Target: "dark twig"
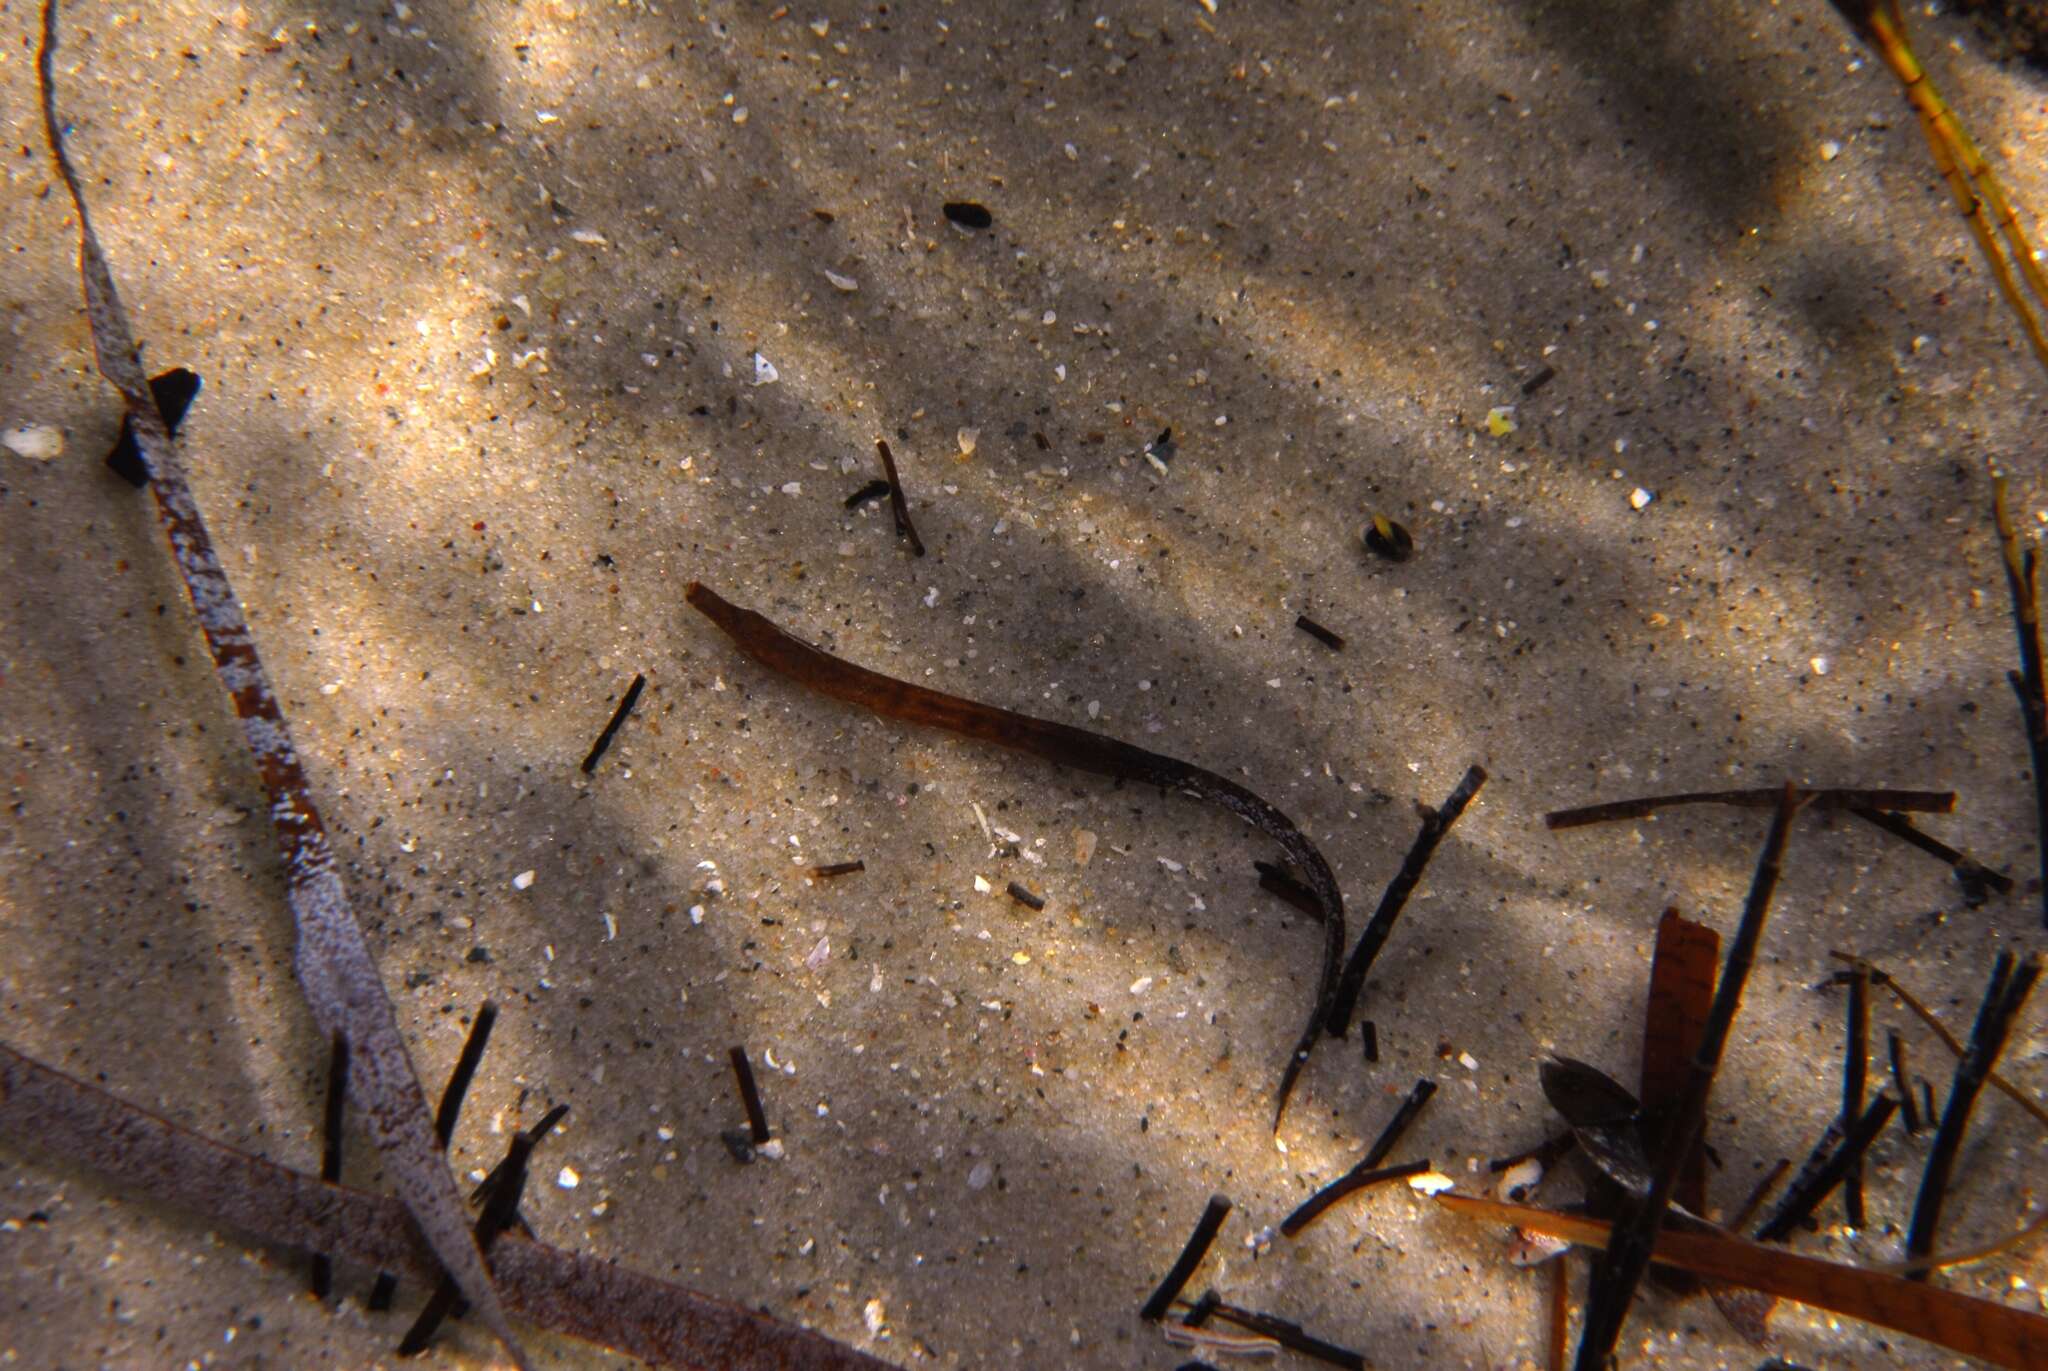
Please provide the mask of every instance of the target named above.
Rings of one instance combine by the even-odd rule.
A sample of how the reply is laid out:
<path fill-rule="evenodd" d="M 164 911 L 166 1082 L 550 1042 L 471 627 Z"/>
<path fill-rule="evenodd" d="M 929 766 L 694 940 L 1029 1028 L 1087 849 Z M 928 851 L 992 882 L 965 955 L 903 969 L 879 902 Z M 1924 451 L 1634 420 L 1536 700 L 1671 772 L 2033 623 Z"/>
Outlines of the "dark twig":
<path fill-rule="evenodd" d="M 1310 1196 L 1281 1222 L 1279 1231 L 1286 1237 L 1296 1236 L 1338 1202 L 1361 1191 L 1392 1181 L 1406 1178 L 1429 1170 L 1432 1162 L 1426 1158 L 1392 1166 L 1373 1168 L 1362 1162 Z"/>
<path fill-rule="evenodd" d="M 757 1147 L 769 1141 L 771 1135 L 758 1089 L 746 1049 L 739 1044 L 729 1049 L 729 1056 L 748 1121 L 752 1144 Z"/>
<path fill-rule="evenodd" d="M 449 1145 L 465 1098 L 488 1043 L 498 1012 L 494 1004 L 487 999 L 480 1007 L 438 1105 L 435 1121 L 436 1138 L 444 1151 Z"/>
<path fill-rule="evenodd" d="M 1018 881 L 1010 881 L 1007 886 L 1007 893 L 1015 901 L 1036 912 L 1044 909 L 1046 900 Z"/>
<path fill-rule="evenodd" d="M 342 1162 L 342 1138 L 347 1079 L 348 1053 L 346 1038 L 339 1033 L 332 1038 L 329 1073 L 323 1113 L 321 1180 L 331 1183 L 340 1181 Z M 322 1251 L 312 1255 L 310 1283 L 311 1292 L 317 1299 L 323 1299 L 331 1292 L 333 1271 L 331 1257 Z"/>
<path fill-rule="evenodd" d="M 1862 1113 L 1867 1076 L 1868 1052 L 1868 996 L 1869 980 L 1867 969 L 1859 968 L 1852 971 L 1848 982 L 1842 1120 L 1853 1142 L 1855 1122 Z M 1860 1153 L 1849 1160 L 1843 1180 L 1845 1212 L 1848 1225 L 1859 1230 L 1866 1225 Z M 1842 1151 L 1850 1151 L 1846 1142 Z"/>
<path fill-rule="evenodd" d="M 1688 805 L 1713 804 L 1750 808 L 1773 808 L 1778 802 L 1778 791 L 1768 789 L 1688 792 L 1638 798 L 1550 812 L 1545 817 L 1546 827 L 1555 830 L 1648 817 L 1662 809 Z M 1803 808 L 1851 808 L 1938 813 L 1952 813 L 1956 798 L 1953 791 L 1913 791 L 1826 788 L 1800 791 Z"/>
<path fill-rule="evenodd" d="M 886 440 L 877 438 L 876 446 L 884 467 L 888 484 L 892 511 L 898 533 L 907 539 L 915 556 L 922 558 L 925 554 L 925 548 L 911 520 L 905 495 L 891 450 Z"/>
<path fill-rule="evenodd" d="M 1887 1091 L 1880 1091 L 1853 1126 L 1846 1130 L 1841 1143 L 1822 1167 L 1809 1176 L 1805 1175 L 1784 1195 L 1776 1211 L 1756 1233 L 1756 1242 L 1779 1242 L 1810 1217 L 1838 1185 L 1854 1173 L 1861 1158 L 1898 1108 L 1898 1100 Z"/>
<path fill-rule="evenodd" d="M 1343 637 L 1303 614 L 1298 616 L 1295 625 L 1300 630 L 1315 638 L 1334 651 L 1343 651 L 1346 642 Z"/>
<path fill-rule="evenodd" d="M 580 766 L 584 774 L 591 774 L 610 747 L 641 695 L 645 682 L 645 676 L 637 672 L 617 708 Z"/>
<path fill-rule="evenodd" d="M 1724 1226 L 1731 1232 L 1738 1232 L 1745 1227 L 1773 1188 L 1791 1167 L 1789 1158 L 1780 1158 L 1752 1188 L 1742 1204 Z"/>
<path fill-rule="evenodd" d="M 2013 880 L 2001 872 L 1983 865 L 1963 852 L 1922 831 L 1903 815 L 1861 806 L 1849 806 L 1849 812 L 1950 866 L 1969 906 L 1974 908 L 1986 902 L 1989 891 L 2008 896 L 2014 888 Z"/>
<path fill-rule="evenodd" d="M 1231 1200 L 1218 1193 L 1210 1198 L 1198 1223 L 1164 1279 L 1141 1308 L 1140 1317 L 1155 1322 L 1166 1316 L 1173 1303 L 1200 1265 L 1232 1207 Z"/>
<path fill-rule="evenodd" d="M 1295 1236 L 1336 1202 L 1365 1188 L 1418 1173 L 1429 1168 L 1428 1160 L 1380 1169 L 1380 1164 L 1419 1115 L 1438 1088 L 1433 1080 L 1423 1078 L 1418 1080 L 1363 1158 L 1340 1178 L 1313 1194 L 1281 1223 L 1280 1230 L 1284 1236 Z"/>
<path fill-rule="evenodd" d="M 884 479 L 876 479 L 868 482 L 845 499 L 844 507 L 849 510 L 856 509 L 877 499 L 887 497 L 891 490 L 890 483 Z"/>
<path fill-rule="evenodd" d="M 2010 677 L 2019 700 L 2031 759 L 2037 815 L 2037 845 L 2039 849 L 2044 927 L 2048 927 L 2048 684 L 2044 678 L 2038 599 L 2038 552 L 2032 542 L 2022 551 L 2016 527 L 2008 510 L 2006 478 L 1993 466 L 1994 511 L 2017 635 L 2021 670 Z"/>
<path fill-rule="evenodd" d="M 864 872 L 865 868 L 864 860 L 857 859 L 850 861 L 814 866 L 809 873 L 813 879 L 833 879 L 846 875 Z"/>
<path fill-rule="evenodd" d="M 77 1164 L 197 1215 L 209 1229 L 229 1228 L 299 1251 L 322 1251 L 431 1282 L 443 1272 L 399 1200 L 326 1183 L 213 1141 L 0 1046 L 0 1138 L 59 1164 Z M 734 1371 L 887 1371 L 887 1364 L 820 1335 L 692 1290 L 634 1272 L 616 1261 L 555 1249 L 508 1232 L 492 1252 L 493 1273 L 508 1305 L 539 1325 L 669 1367 L 719 1366 Z"/>
<path fill-rule="evenodd" d="M 1899 1002 L 1923 1022 L 1955 1057 L 1962 1059 L 1965 1047 L 1930 1010 L 1890 974 L 1863 959 L 1839 950 L 1832 950 L 1829 957 L 1853 965 L 1867 966 L 1872 983 L 1887 988 Z M 2012 1099 L 2044 1128 L 2048 1130 L 2048 1110 L 2007 1078 L 1994 1070 L 1988 1076 L 1989 1083 Z M 1931 1123 L 1935 1117 L 1928 1085 L 1923 1077 L 1923 1116 Z"/>
<path fill-rule="evenodd" d="M 1322 907 L 1313 890 L 1297 879 L 1282 865 L 1257 859 L 1253 865 L 1259 873 L 1260 888 L 1275 895 L 1311 919 L 1321 921 L 1323 917 Z"/>
<path fill-rule="evenodd" d="M 568 1111 L 567 1105 L 558 1105 L 533 1128 L 516 1134 L 494 1175 L 487 1181 L 483 1209 L 473 1230 L 480 1250 L 488 1253 L 498 1238 L 514 1224 L 526 1183 L 530 1156 L 535 1147 Z M 399 1356 L 413 1356 L 423 1352 L 441 1323 L 453 1313 L 460 1313 L 461 1293 L 453 1281 L 444 1277 L 396 1349 Z"/>
<path fill-rule="evenodd" d="M 1585 1321 L 1575 1363 L 1578 1371 L 1603 1371 L 1614 1351 L 1633 1295 L 1647 1266 L 1683 1164 L 1702 1128 L 1706 1101 L 1752 965 L 1775 888 L 1791 823 L 1803 797 L 1790 783 L 1783 788 L 1740 923 L 1728 951 L 1711 1012 L 1661 1149 L 1653 1182 L 1645 1199 L 1625 1198 L 1609 1244 L 1596 1265 L 1589 1292 Z"/>
<path fill-rule="evenodd" d="M 1428 813 L 1415 840 L 1344 967 L 1324 1028 L 1332 1036 L 1344 1036 L 1371 965 L 1389 938 L 1402 911 L 1438 845 L 1488 778 L 1483 766 L 1473 765 L 1466 772 L 1440 808 Z"/>
<path fill-rule="evenodd" d="M 1908 1081 L 1904 1060 L 1905 1048 L 1900 1034 L 1895 1030 L 1888 1030 L 1888 1055 L 1893 1087 L 1900 1099 L 1904 1124 L 1909 1135 L 1917 1135 L 1921 1126 L 1920 1114 Z"/>
<path fill-rule="evenodd" d="M 1907 1239 L 1906 1252 L 1909 1259 L 1925 1257 L 1931 1252 L 1952 1170 L 1977 1097 L 2004 1045 L 2015 1021 L 2043 968 L 2040 954 L 2032 954 L 2016 966 L 2011 952 L 2000 952 L 1970 1037 L 1968 1049 L 1959 1061 L 1925 1167 Z M 1928 1273 L 1922 1269 L 1908 1278 L 1924 1280 Z"/>

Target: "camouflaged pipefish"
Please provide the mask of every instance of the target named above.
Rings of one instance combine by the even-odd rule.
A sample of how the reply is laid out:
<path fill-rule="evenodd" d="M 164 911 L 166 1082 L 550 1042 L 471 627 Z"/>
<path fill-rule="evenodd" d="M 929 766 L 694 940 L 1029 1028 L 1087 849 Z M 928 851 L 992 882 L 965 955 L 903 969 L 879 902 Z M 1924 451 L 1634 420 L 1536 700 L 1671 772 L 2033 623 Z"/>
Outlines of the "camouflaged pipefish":
<path fill-rule="evenodd" d="M 1323 962 L 1313 1013 L 1283 1072 L 1273 1119 L 1276 1130 L 1295 1082 L 1331 1014 L 1344 942 L 1344 902 L 1330 867 L 1316 847 L 1283 812 L 1247 788 L 1203 768 L 1099 734 L 910 684 L 844 661 L 791 636 L 761 614 L 734 605 L 694 580 L 686 588 L 686 599 L 757 662 L 817 692 L 905 722 L 935 727 L 1018 750 L 1059 764 L 1180 792 L 1217 804 L 1272 838 L 1286 851 L 1325 910 Z"/>
<path fill-rule="evenodd" d="M 509 1324 L 443 1152 L 388 996 L 343 886 L 305 774 L 250 631 L 186 479 L 181 451 L 157 407 L 56 117 L 52 67 L 57 41 L 55 0 L 44 0 L 38 70 L 45 134 L 79 217 L 81 280 L 99 369 L 124 397 L 135 441 L 144 458 L 164 530 L 224 688 L 228 691 L 269 800 L 270 816 L 287 874 L 288 901 L 296 926 L 295 971 L 322 1038 L 346 1040 L 352 1067 L 350 1084 L 405 1206 L 436 1256 L 522 1370 L 530 1366 Z"/>

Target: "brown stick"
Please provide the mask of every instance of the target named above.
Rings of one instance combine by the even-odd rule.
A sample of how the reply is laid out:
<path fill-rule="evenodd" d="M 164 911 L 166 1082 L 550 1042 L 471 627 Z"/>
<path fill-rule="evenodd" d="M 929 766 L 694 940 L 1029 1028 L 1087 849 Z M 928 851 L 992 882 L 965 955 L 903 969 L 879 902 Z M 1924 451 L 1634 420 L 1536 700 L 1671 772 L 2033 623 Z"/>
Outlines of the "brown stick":
<path fill-rule="evenodd" d="M 1666 1230 L 1657 1235 L 1654 1260 L 1735 1285 L 1744 1286 L 1894 1330 L 2018 1371 L 2048 1365 L 2048 1318 L 1887 1273 L 1806 1257 L 1721 1234 Z M 1589 1246 L 1605 1246 L 1610 1228 L 1607 1222 L 1475 1196 L 1446 1193 L 1436 1196 L 1437 1203 L 1467 1216 L 1510 1224 Z"/>
<path fill-rule="evenodd" d="M 82 1164 L 130 1188 L 283 1246 L 336 1253 L 428 1282 L 440 1276 L 440 1263 L 418 1235 L 405 1208 L 395 1199 L 326 1183 L 203 1137 L 0 1045 L 0 1137 L 46 1164 Z M 539 1244 L 512 1232 L 501 1238 L 491 1253 L 495 1279 L 508 1305 L 539 1325 L 666 1366 L 684 1368 L 730 1367 L 754 1371 L 888 1371 L 887 1364 L 819 1334 L 595 1258 Z"/>

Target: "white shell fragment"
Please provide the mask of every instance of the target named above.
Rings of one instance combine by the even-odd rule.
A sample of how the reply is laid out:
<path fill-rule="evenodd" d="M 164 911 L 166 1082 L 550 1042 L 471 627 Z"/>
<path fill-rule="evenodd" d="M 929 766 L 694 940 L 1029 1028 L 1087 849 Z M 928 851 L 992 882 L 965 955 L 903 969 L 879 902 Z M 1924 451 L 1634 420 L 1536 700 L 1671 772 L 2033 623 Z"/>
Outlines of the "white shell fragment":
<path fill-rule="evenodd" d="M 837 290 L 844 293 L 852 293 L 859 291 L 859 283 L 857 279 L 841 275 L 829 269 L 824 269 L 823 274 L 829 283 Z"/>
<path fill-rule="evenodd" d="M 884 1328 L 886 1320 L 886 1311 L 883 1301 L 878 1298 L 870 1298 L 863 1307 L 863 1319 L 869 1334 L 879 1336 Z"/>
<path fill-rule="evenodd" d="M 753 385 L 760 386 L 771 384 L 779 381 L 779 371 L 766 357 L 757 352 L 753 356 Z"/>
<path fill-rule="evenodd" d="M 535 883 L 536 873 L 534 869 L 528 869 L 514 876 L 511 883 L 514 889 L 523 891 L 529 888 Z"/>
<path fill-rule="evenodd" d="M 972 456 L 978 447 L 979 429 L 971 427 L 960 427 L 956 434 L 956 442 L 962 457 Z"/>
<path fill-rule="evenodd" d="M 1456 1182 L 1450 1177 L 1437 1171 L 1429 1171 L 1410 1177 L 1407 1182 L 1411 1189 L 1421 1194 L 1432 1196 L 1455 1188 Z"/>
<path fill-rule="evenodd" d="M 1642 487 L 1636 487 L 1629 496 L 1629 501 L 1632 507 L 1639 511 L 1647 507 L 1656 497 L 1653 493 Z"/>
<path fill-rule="evenodd" d="M 53 460 L 64 451 L 64 439 L 61 430 L 51 424 L 31 424 L 0 431 L 0 445 L 26 459 L 39 462 Z"/>
<path fill-rule="evenodd" d="M 560 1188 L 570 1190 L 577 1188 L 580 1184 L 580 1175 L 573 1169 L 565 1164 L 558 1173 L 557 1183 Z"/>

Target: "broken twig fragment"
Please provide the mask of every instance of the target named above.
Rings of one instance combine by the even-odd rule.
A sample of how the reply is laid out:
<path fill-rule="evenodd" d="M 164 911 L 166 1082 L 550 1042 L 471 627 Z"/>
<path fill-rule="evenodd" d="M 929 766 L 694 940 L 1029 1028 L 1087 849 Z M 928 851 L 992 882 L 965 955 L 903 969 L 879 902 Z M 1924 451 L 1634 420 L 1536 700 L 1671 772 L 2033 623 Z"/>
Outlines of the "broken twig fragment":
<path fill-rule="evenodd" d="M 813 866 L 809 872 L 811 878 L 822 880 L 832 879 L 865 871 L 865 864 L 863 858 L 849 861 Z"/>
<path fill-rule="evenodd" d="M 751 1143 L 757 1148 L 768 1142 L 771 1134 L 756 1081 L 745 1046 L 735 1045 L 730 1049 L 729 1054 L 737 1085 L 748 1121 Z"/>
<path fill-rule="evenodd" d="M 1303 614 L 1296 617 L 1295 626 L 1334 651 L 1342 651 L 1345 646 L 1345 638 Z"/>
<path fill-rule="evenodd" d="M 641 695 L 645 682 L 644 674 L 636 673 L 613 715 L 598 737 L 581 765 L 582 773 L 591 774 L 610 747 Z"/>
<path fill-rule="evenodd" d="M 1155 1322 L 1165 1318 L 1175 1300 L 1199 1267 L 1232 1207 L 1231 1200 L 1218 1194 L 1211 1196 L 1195 1228 L 1166 1276 L 1141 1308 L 1140 1317 Z"/>
<path fill-rule="evenodd" d="M 1959 1061 L 1923 1173 L 1906 1244 L 1908 1258 L 1925 1258 L 1932 1250 L 1948 1184 L 1977 1097 L 2003 1049 L 2014 1024 L 2043 969 L 2041 954 L 2035 953 L 2016 965 L 2011 952 L 1999 953 L 1966 1050 Z M 1927 1274 L 1923 1269 L 1908 1278 L 1924 1280 Z"/>
<path fill-rule="evenodd" d="M 925 548 L 910 518 L 907 501 L 892 452 L 886 440 L 877 438 L 876 446 L 885 470 L 892 510 L 897 532 L 908 540 L 914 555 L 921 558 L 925 555 Z"/>
<path fill-rule="evenodd" d="M 1394 926 L 1438 845 L 1486 781 L 1488 775 L 1482 766 L 1471 765 L 1438 810 L 1426 811 L 1420 831 L 1343 969 L 1326 1023 L 1327 1031 L 1334 1037 L 1344 1036 L 1373 962 L 1393 932 Z"/>
<path fill-rule="evenodd" d="M 1007 892 L 1012 899 L 1035 912 L 1043 910 L 1046 902 L 1044 898 L 1036 894 L 1017 881 L 1010 881 L 1007 886 Z"/>

